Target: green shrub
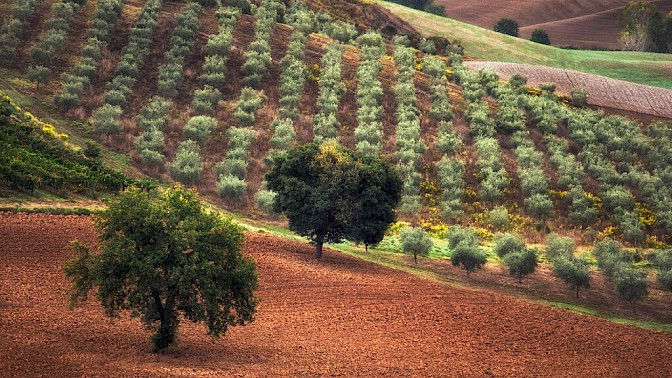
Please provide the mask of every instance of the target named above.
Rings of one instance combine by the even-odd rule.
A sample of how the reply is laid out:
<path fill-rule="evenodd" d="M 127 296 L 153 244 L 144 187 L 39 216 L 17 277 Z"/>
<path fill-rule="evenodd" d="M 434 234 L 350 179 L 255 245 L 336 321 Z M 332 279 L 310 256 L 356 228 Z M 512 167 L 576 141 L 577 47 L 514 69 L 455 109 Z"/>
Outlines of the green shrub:
<path fill-rule="evenodd" d="M 523 277 L 534 272 L 538 263 L 536 250 L 532 248 L 524 248 L 523 250 L 511 252 L 504 255 L 503 259 L 509 268 L 510 274 L 518 278 L 519 282 L 522 282 Z"/>
<path fill-rule="evenodd" d="M 572 106 L 579 107 L 585 107 L 588 103 L 588 94 L 586 90 L 582 88 L 572 88 L 570 92 L 570 102 Z"/>
<path fill-rule="evenodd" d="M 186 140 L 180 143 L 174 161 L 168 165 L 168 170 L 172 178 L 186 184 L 194 184 L 198 182 L 200 174 L 202 170 L 202 159 L 200 155 L 198 144 L 194 141 L 190 140 Z"/>
<path fill-rule="evenodd" d="M 218 186 L 218 192 L 220 197 L 228 199 L 238 199 L 242 198 L 245 194 L 247 190 L 247 186 L 245 182 L 239 178 L 232 175 L 223 175 L 219 177 Z"/>
<path fill-rule="evenodd" d="M 548 34 L 546 30 L 542 29 L 534 29 L 531 35 L 530 41 L 541 44 L 547 45 L 551 45 L 551 42 Z"/>
<path fill-rule="evenodd" d="M 222 161 L 215 166 L 215 171 L 218 176 L 223 175 L 234 176 L 244 181 L 247 173 L 247 162 L 246 160 L 230 157 L 225 157 Z"/>
<path fill-rule="evenodd" d="M 614 285 L 620 298 L 627 301 L 633 305 L 633 309 L 636 314 L 636 302 L 642 299 L 648 295 L 648 283 L 646 279 L 646 272 L 629 267 L 617 270 L 614 275 L 613 278 Z"/>
<path fill-rule="evenodd" d="M 257 208 L 264 212 L 268 214 L 276 214 L 274 206 L 275 200 L 277 193 L 274 192 L 267 189 L 263 189 L 258 191 L 255 195 L 255 201 Z"/>
<path fill-rule="evenodd" d="M 265 100 L 266 98 L 263 91 L 257 91 L 249 87 L 244 87 L 241 91 L 236 111 L 233 113 L 236 120 L 244 125 L 250 125 L 254 124 L 257 112 Z"/>
<path fill-rule="evenodd" d="M 203 144 L 213 130 L 217 128 L 217 121 L 215 118 L 208 116 L 201 115 L 199 116 L 195 116 L 190 118 L 183 130 L 184 138 L 193 140 L 200 144 Z"/>
<path fill-rule="evenodd" d="M 526 248 L 525 244 L 521 238 L 515 235 L 506 233 L 502 235 L 497 239 L 493 248 L 493 253 L 502 258 L 508 254 L 513 253 L 517 253 L 524 252 Z"/>
<path fill-rule="evenodd" d="M 562 237 L 555 233 L 553 233 L 548 236 L 545 253 L 547 258 L 550 260 L 554 260 L 560 258 L 570 258 L 574 256 L 576 245 L 573 239 L 569 237 Z"/>
<path fill-rule="evenodd" d="M 567 256 L 563 254 L 559 254 L 558 257 L 553 260 L 553 272 L 560 278 L 567 283 L 571 285 L 572 289 L 576 291 L 576 297 L 579 298 L 579 292 L 580 288 L 590 288 L 590 275 L 587 262 L 583 259 L 578 259 L 572 256 Z M 547 255 L 548 253 L 548 246 L 547 248 Z"/>
<path fill-rule="evenodd" d="M 27 74 L 27 79 L 32 82 L 36 83 L 39 87 L 40 84 L 47 84 L 49 81 L 50 72 L 49 68 L 42 66 L 39 65 L 35 66 L 31 66 Z"/>
<path fill-rule="evenodd" d="M 511 19 L 507 18 L 501 18 L 495 23 L 493 30 L 496 32 L 516 37 L 520 36 L 519 35 L 519 24 L 515 21 Z"/>
<path fill-rule="evenodd" d="M 400 235 L 400 240 L 404 253 L 413 255 L 415 264 L 417 264 L 417 256 L 428 256 L 433 246 L 433 243 L 430 236 L 421 228 L 406 227 L 401 230 Z"/>
<path fill-rule="evenodd" d="M 468 276 L 474 271 L 481 268 L 487 262 L 487 256 L 480 249 L 477 244 L 463 242 L 452 248 L 451 263 L 453 266 L 457 266 L 461 265 L 464 270 L 466 271 Z"/>
<path fill-rule="evenodd" d="M 505 206 L 497 206 L 490 210 L 487 215 L 488 223 L 493 227 L 497 229 L 503 230 L 508 228 L 510 224 L 509 213 Z"/>
<path fill-rule="evenodd" d="M 207 85 L 202 89 L 198 89 L 194 91 L 194 96 L 192 104 L 197 113 L 203 114 L 212 112 L 217 105 L 222 96 L 221 92 L 217 89 L 213 87 Z"/>
<path fill-rule="evenodd" d="M 115 106 L 108 104 L 104 104 L 93 113 L 92 117 L 94 130 L 99 134 L 108 134 L 108 135 L 117 133 L 121 131 L 121 126 L 120 119 L 122 114 L 122 110 L 120 106 Z"/>

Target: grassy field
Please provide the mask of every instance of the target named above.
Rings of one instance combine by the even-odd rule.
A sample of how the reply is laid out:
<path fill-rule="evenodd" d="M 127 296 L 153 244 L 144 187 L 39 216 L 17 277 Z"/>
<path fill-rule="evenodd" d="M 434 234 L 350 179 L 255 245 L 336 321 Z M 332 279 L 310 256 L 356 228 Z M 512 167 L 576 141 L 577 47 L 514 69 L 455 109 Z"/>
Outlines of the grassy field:
<path fill-rule="evenodd" d="M 451 40 L 459 41 L 468 56 L 481 60 L 540 65 L 569 69 L 652 86 L 672 89 L 672 54 L 665 54 L 615 51 L 567 50 L 539 44 L 502 34 L 473 25 L 427 13 L 392 3 L 381 1 L 377 2 L 413 25 L 418 31 L 427 36 L 444 36 Z"/>

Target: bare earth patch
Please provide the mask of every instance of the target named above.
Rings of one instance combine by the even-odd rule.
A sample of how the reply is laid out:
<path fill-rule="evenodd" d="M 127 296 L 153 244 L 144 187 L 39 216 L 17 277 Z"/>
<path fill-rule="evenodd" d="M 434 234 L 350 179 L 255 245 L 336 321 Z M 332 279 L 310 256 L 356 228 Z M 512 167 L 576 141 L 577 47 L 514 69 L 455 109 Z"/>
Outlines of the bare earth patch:
<path fill-rule="evenodd" d="M 665 118 L 672 118 L 672 90 L 647 86 L 566 69 L 511 63 L 472 61 L 465 63 L 473 69 L 480 69 L 485 68 L 494 70 L 505 79 L 515 74 L 522 74 L 528 77 L 528 85 L 537 85 L 542 82 L 553 82 L 557 84 L 557 92 L 567 94 L 574 88 L 585 88 L 589 95 L 589 103 L 593 105 L 660 117 Z"/>
<path fill-rule="evenodd" d="M 672 335 L 649 331 L 526 302 L 503 295 L 448 287 L 327 250 L 321 263 L 313 260 L 311 246 L 259 234 L 247 235 L 245 251 L 256 259 L 260 276 L 258 318 L 250 326 L 233 328 L 219 341 L 207 337 L 204 327 L 184 323 L 179 332 L 180 344 L 166 355 L 152 355 L 149 334 L 137 321 L 124 318 L 111 321 L 104 317 L 101 307 L 93 300 L 75 311 L 67 311 L 64 291 L 68 284 L 60 269 L 64 261 L 73 255 L 65 246 L 74 237 L 91 244 L 96 239 L 90 218 L 81 216 L 57 216 L 0 213 L 0 376 L 42 376 L 133 377 L 154 376 L 317 376 L 321 375 L 364 376 L 628 376 L 668 377 L 672 371 Z"/>

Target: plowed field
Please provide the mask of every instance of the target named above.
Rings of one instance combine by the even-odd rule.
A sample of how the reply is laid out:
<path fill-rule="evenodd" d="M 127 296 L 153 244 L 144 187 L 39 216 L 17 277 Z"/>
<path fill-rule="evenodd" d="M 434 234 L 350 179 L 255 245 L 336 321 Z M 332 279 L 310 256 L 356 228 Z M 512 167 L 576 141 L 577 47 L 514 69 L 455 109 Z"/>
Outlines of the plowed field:
<path fill-rule="evenodd" d="M 571 70 L 550 67 L 510 63 L 472 61 L 467 63 L 472 69 L 492 69 L 506 79 L 515 74 L 522 74 L 528 77 L 528 84 L 535 86 L 543 82 L 552 82 L 557 84 L 557 92 L 567 94 L 574 88 L 585 88 L 589 96 L 588 102 L 593 105 L 636 113 L 651 115 L 664 118 L 672 118 L 672 90 L 647 86 Z"/>
<path fill-rule="evenodd" d="M 542 0 L 499 0 L 496 6 L 492 6 L 492 2 L 481 0 L 458 1 L 436 0 L 435 3 L 444 5 L 448 17 L 480 26 L 491 30 L 498 19 L 505 18 L 510 18 L 518 22 L 520 26 L 520 37 L 529 39 L 533 30 L 539 28 L 547 31 L 554 46 L 571 46 L 579 48 L 621 49 L 618 39 L 622 29 L 618 24 L 618 17 L 622 12 L 627 1 L 621 0 L 568 0 L 564 1 Z M 663 15 L 672 10 L 672 0 L 652 0 Z"/>
<path fill-rule="evenodd" d="M 0 215 L 0 375 L 21 377 L 100 376 L 309 376 L 326 375 L 357 376 L 623 376 L 668 377 L 672 372 L 672 336 L 609 322 L 490 293 L 448 287 L 326 250 L 323 261 L 313 261 L 310 246 L 258 234 L 248 234 L 245 250 L 256 259 L 260 276 L 258 317 L 252 325 L 234 329 L 217 341 L 206 336 L 203 327 L 185 323 L 180 330 L 180 345 L 165 355 L 150 354 L 149 334 L 137 321 L 125 318 L 109 321 L 94 301 L 73 311 L 67 310 L 63 291 L 68 285 L 59 267 L 72 255 L 65 246 L 73 238 L 92 243 L 96 237 L 89 217 L 14 214 Z"/>

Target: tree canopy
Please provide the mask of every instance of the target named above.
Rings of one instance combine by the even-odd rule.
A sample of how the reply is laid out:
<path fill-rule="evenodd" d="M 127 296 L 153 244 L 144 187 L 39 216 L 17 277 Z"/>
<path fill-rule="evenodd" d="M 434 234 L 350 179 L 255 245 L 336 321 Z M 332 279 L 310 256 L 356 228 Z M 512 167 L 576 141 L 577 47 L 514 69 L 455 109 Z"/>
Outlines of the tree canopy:
<path fill-rule="evenodd" d="M 337 242 L 343 239 L 364 243 L 367 247 L 381 241 L 387 228 L 396 218 L 394 210 L 400 199 L 401 181 L 397 172 L 385 161 L 378 157 L 370 156 L 347 149 L 334 142 L 329 142 L 319 146 L 315 144 L 308 144 L 297 147 L 277 156 L 274 160 L 273 166 L 266 176 L 267 187 L 277 194 L 274 204 L 276 211 L 284 213 L 289 218 L 289 229 L 312 240 L 316 244 L 315 257 L 321 258 L 323 242 Z"/>
<path fill-rule="evenodd" d="M 194 192 L 179 187 L 149 192 L 131 187 L 109 203 L 108 209 L 101 214 L 97 222 L 101 242 L 99 254 L 92 254 L 87 246 L 74 242 L 74 249 L 80 253 L 79 257 L 66 262 L 64 272 L 73 283 L 69 290 L 71 306 L 86 299 L 90 289 L 97 287 L 97 297 L 109 317 L 118 317 L 121 311 L 130 310 L 133 316 L 138 315 L 147 328 L 155 332 L 153 339 L 155 351 L 161 351 L 174 343 L 181 315 L 193 322 L 205 322 L 214 338 L 226 332 L 228 326 L 243 325 L 253 320 L 257 301 L 252 293 L 257 287 L 256 267 L 253 260 L 242 255 L 243 234 L 241 228 L 217 214 L 205 211 Z"/>
<path fill-rule="evenodd" d="M 500 33 L 510 35 L 515 37 L 519 37 L 519 24 L 515 21 L 511 19 L 507 18 L 503 18 L 498 20 L 494 26 L 493 30 Z"/>

